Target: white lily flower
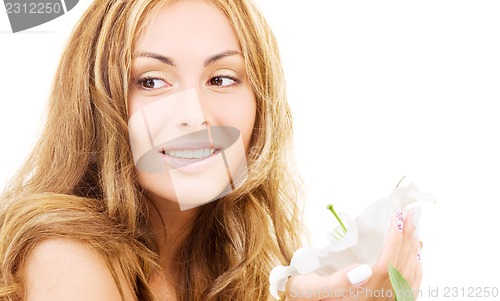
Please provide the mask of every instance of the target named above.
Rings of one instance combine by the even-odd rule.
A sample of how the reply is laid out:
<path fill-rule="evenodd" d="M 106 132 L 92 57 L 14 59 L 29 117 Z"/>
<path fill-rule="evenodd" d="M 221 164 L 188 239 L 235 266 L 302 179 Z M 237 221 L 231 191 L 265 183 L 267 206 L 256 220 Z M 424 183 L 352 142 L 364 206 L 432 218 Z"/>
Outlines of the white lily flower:
<path fill-rule="evenodd" d="M 416 185 L 410 184 L 405 187 L 398 187 L 393 190 L 390 196 L 370 204 L 361 215 L 352 220 L 346 215 L 342 214 L 339 218 L 334 210 L 330 208 L 341 224 L 328 234 L 331 245 L 319 250 L 308 248 L 301 248 L 295 251 L 289 266 L 277 266 L 270 272 L 270 290 L 273 297 L 279 300 L 278 291 L 285 291 L 288 277 L 315 272 L 320 275 L 330 274 L 356 264 L 366 264 L 372 266 L 376 261 L 382 249 L 391 219 L 398 211 L 407 212 L 410 208 L 419 207 L 425 203 L 435 202 L 434 198 L 429 194 L 418 191 Z"/>

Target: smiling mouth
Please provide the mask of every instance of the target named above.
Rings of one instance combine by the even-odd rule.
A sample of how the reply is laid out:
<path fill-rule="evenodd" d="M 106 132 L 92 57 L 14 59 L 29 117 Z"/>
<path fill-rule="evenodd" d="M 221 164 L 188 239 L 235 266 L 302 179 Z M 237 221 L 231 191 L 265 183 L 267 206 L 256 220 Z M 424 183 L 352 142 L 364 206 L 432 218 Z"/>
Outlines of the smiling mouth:
<path fill-rule="evenodd" d="M 205 169 L 209 167 L 215 160 L 215 159 L 223 150 L 211 148 L 201 148 L 199 149 L 168 150 L 162 149 L 160 153 L 163 159 L 170 167 L 181 170 L 185 172 L 197 172 Z"/>
<path fill-rule="evenodd" d="M 145 172 L 161 173 L 168 169 L 178 169 L 182 171 L 193 172 L 197 172 L 205 170 L 216 161 L 221 155 L 225 165 L 229 164 L 225 157 L 225 151 L 234 145 L 239 138 L 240 134 L 238 129 L 228 126 L 209 126 L 211 128 L 189 133 L 164 142 L 153 147 L 136 160 L 136 167 Z"/>
<path fill-rule="evenodd" d="M 175 158 L 186 159 L 204 159 L 209 157 L 215 153 L 216 151 L 220 151 L 219 149 L 209 148 L 202 148 L 198 149 L 194 149 L 176 150 L 169 150 L 161 149 L 160 152 L 161 154 Z"/>

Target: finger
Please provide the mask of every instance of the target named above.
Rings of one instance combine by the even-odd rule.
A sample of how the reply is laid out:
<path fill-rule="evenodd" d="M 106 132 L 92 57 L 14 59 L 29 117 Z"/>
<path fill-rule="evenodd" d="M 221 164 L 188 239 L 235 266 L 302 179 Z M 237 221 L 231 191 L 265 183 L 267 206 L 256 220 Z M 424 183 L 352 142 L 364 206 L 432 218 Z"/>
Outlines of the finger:
<path fill-rule="evenodd" d="M 418 261 L 417 252 L 418 254 L 418 241 L 415 235 L 415 232 L 417 228 L 418 222 L 420 215 L 420 206 L 409 211 L 404 221 L 403 236 L 400 252 L 396 266 L 406 279 L 411 282 L 413 279 L 414 269 Z"/>
<path fill-rule="evenodd" d="M 364 287 L 371 279 L 373 273 L 371 269 L 368 265 L 364 264 L 355 267 L 346 272 L 346 276 L 348 283 L 344 283 L 345 287 L 341 289 L 337 289 L 332 295 L 332 293 L 325 299 L 320 300 L 323 301 L 332 301 L 347 300 L 351 300 L 353 296 L 356 297 L 356 300 L 364 300 L 362 293 L 367 290 Z"/>
<path fill-rule="evenodd" d="M 390 224 L 384 246 L 375 266 L 379 269 L 387 270 L 390 263 L 391 264 L 396 265 L 400 251 L 401 243 L 402 245 L 403 236 L 402 232 L 398 229 L 398 218 L 401 223 L 400 216 L 399 212 L 397 215 L 392 218 Z"/>
<path fill-rule="evenodd" d="M 410 247 L 405 257 L 406 257 L 405 261 L 403 262 L 398 262 L 398 268 L 407 281 L 411 283 L 414 281 L 415 277 L 415 270 L 418 264 L 420 264 L 418 257 L 418 243 L 415 238 L 411 243 Z"/>
<path fill-rule="evenodd" d="M 371 277 L 372 273 L 371 268 L 367 265 L 359 265 L 357 266 L 348 268 L 326 276 L 319 275 L 316 273 L 311 273 L 304 275 L 300 275 L 292 277 L 288 280 L 286 290 L 287 300 L 300 301 L 313 301 L 324 300 L 330 298 L 340 298 L 343 296 L 343 292 L 349 291 L 350 288 L 354 286 L 361 285 Z"/>
<path fill-rule="evenodd" d="M 417 255 L 419 263 L 420 261 L 421 263 L 421 255 L 423 246 L 423 242 L 421 241 L 419 241 L 419 246 Z"/>
<path fill-rule="evenodd" d="M 415 287 L 418 289 L 420 286 L 423 274 L 423 269 L 422 264 L 420 258 L 420 253 L 423 246 L 422 242 L 420 240 L 419 245 L 418 263 L 416 266 L 414 273 L 414 279 Z"/>
<path fill-rule="evenodd" d="M 420 288 L 423 274 L 423 268 L 421 263 L 419 262 L 416 267 L 414 273 L 414 280 L 412 285 L 411 285 L 414 292 L 418 292 Z"/>

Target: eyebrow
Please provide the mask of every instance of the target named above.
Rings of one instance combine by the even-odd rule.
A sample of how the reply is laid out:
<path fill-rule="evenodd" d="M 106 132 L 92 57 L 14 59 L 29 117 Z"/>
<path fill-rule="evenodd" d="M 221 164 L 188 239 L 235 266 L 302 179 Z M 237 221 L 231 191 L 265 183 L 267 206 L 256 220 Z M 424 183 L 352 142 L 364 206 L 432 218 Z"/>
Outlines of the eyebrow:
<path fill-rule="evenodd" d="M 212 64 L 221 59 L 225 57 L 236 55 L 242 55 L 239 51 L 233 50 L 229 50 L 216 54 L 208 58 L 204 61 L 204 67 L 206 67 L 211 64 Z"/>
<path fill-rule="evenodd" d="M 152 58 L 158 60 L 163 63 L 169 65 L 176 68 L 176 64 L 175 64 L 173 59 L 169 57 L 164 56 L 160 54 L 152 52 L 140 52 L 134 57 L 145 57 Z M 204 62 L 204 67 L 206 67 L 211 64 L 212 64 L 221 59 L 229 56 L 238 55 L 242 55 L 239 51 L 233 50 L 227 50 L 220 53 L 211 56 L 207 58 Z"/>
<path fill-rule="evenodd" d="M 152 52 L 140 52 L 134 57 L 145 57 L 152 58 L 158 60 L 163 63 L 169 65 L 173 67 L 177 67 L 176 66 L 172 59 L 163 55 Z"/>

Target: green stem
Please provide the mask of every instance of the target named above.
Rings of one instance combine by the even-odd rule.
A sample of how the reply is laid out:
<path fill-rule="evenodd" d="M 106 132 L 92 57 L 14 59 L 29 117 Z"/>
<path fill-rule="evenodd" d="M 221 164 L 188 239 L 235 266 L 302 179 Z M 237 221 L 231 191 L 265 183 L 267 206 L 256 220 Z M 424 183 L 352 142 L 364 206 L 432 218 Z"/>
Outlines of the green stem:
<path fill-rule="evenodd" d="M 344 231 L 344 233 L 347 233 L 347 229 L 342 221 L 334 209 L 332 204 L 328 204 L 330 205 L 327 205 L 327 209 L 331 211 L 341 226 Z"/>

